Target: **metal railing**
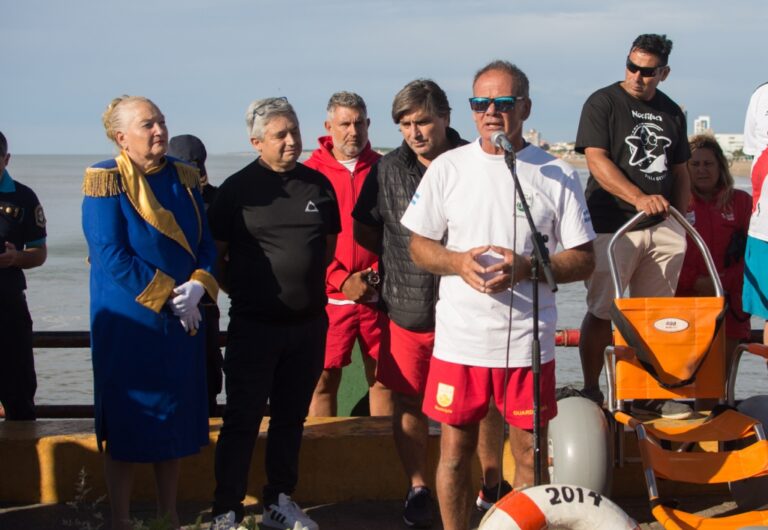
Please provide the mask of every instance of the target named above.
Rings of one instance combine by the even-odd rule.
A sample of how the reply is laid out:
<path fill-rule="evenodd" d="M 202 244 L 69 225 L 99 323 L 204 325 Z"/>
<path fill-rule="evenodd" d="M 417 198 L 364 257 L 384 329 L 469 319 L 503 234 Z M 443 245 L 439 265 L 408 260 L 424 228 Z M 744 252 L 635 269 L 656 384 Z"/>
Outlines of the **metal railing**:
<path fill-rule="evenodd" d="M 38 331 L 33 333 L 33 348 L 44 348 L 53 349 L 64 348 L 90 348 L 90 334 L 86 331 Z M 94 412 L 93 405 L 36 405 L 37 418 L 93 418 Z M 556 346 L 563 347 L 577 347 L 580 336 L 580 329 L 558 329 L 555 334 Z M 755 329 L 751 333 L 750 342 L 763 343 L 763 330 Z M 220 331 L 218 344 L 222 347 L 226 345 L 227 331 Z M 223 406 L 219 404 L 213 416 L 219 417 L 223 411 Z M 0 417 L 4 417 L 4 412 L 0 406 Z"/>

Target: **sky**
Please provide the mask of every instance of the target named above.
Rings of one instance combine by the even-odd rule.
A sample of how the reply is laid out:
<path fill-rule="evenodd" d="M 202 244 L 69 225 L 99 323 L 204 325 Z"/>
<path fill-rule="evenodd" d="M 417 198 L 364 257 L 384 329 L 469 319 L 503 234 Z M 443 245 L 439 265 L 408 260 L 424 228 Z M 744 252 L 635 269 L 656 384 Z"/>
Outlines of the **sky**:
<path fill-rule="evenodd" d="M 312 148 L 323 131 L 326 105 L 331 94 L 342 89 L 357 92 L 366 100 L 371 121 L 370 138 L 375 147 L 395 147 L 402 139 L 390 116 L 392 99 L 399 89 L 414 78 L 432 78 L 446 91 L 453 109 L 451 123 L 467 139 L 476 136 L 467 102 L 474 72 L 495 58 L 515 62 L 530 78 L 533 109 L 524 129 L 536 128 L 548 142 L 574 141 L 582 104 L 593 91 L 623 78 L 625 59 L 631 42 L 641 33 L 664 33 L 675 43 L 669 62 L 672 72 L 660 88 L 688 111 L 689 131 L 698 115 L 710 115 L 715 133 L 741 133 L 748 98 L 756 86 L 768 80 L 765 22 L 768 14 L 767 0 L 645 0 L 641 2 L 576 0 L 208 0 L 0 0 L 0 129 L 8 138 L 12 154 L 83 154 L 115 152 L 101 126 L 101 115 L 111 99 L 121 94 L 142 95 L 151 98 L 165 114 L 171 135 L 192 133 L 204 140 L 210 154 L 250 151 L 244 120 L 245 109 L 252 100 L 272 96 L 287 96 L 298 112 L 305 149 Z"/>

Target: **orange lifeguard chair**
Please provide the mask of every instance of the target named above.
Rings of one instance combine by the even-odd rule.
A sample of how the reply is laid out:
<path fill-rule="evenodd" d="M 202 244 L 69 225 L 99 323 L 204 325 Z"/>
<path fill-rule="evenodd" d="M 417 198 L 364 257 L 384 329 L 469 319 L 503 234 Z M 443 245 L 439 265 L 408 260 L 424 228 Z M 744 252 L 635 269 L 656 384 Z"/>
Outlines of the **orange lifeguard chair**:
<path fill-rule="evenodd" d="M 614 345 L 605 349 L 605 364 L 608 383 L 608 408 L 618 427 L 623 424 L 636 432 L 653 516 L 667 529 L 736 529 L 752 525 L 768 525 L 768 510 L 757 510 L 726 517 L 706 518 L 677 509 L 660 497 L 656 479 L 701 484 L 726 483 L 768 475 L 768 442 L 761 422 L 732 408 L 718 407 L 722 412 L 707 412 L 687 420 L 655 420 L 634 416 L 628 412 L 627 400 L 642 399 L 717 399 L 720 404 L 734 405 L 733 387 L 741 355 L 745 350 L 768 358 L 768 349 L 760 345 L 739 346 L 728 373 L 725 364 L 725 340 L 723 318 L 725 303 L 722 286 L 708 249 L 696 231 L 676 209 L 670 207 L 670 215 L 683 226 L 704 257 L 717 294 L 713 297 L 691 298 L 624 298 L 614 256 L 616 242 L 646 215 L 640 212 L 617 232 L 609 243 L 608 256 L 616 294 L 612 316 L 615 328 Z M 624 457 L 620 444 L 619 461 Z"/>

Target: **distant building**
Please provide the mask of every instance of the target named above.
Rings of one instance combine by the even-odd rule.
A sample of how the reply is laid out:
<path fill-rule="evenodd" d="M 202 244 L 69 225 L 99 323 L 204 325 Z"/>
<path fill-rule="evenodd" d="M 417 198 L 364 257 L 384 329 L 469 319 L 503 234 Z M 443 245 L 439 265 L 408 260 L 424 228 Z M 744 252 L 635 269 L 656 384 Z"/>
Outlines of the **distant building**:
<path fill-rule="evenodd" d="M 742 153 L 744 144 L 744 134 L 714 134 L 715 138 L 724 152 L 730 159 L 736 151 Z"/>
<path fill-rule="evenodd" d="M 713 132 L 711 124 L 711 116 L 701 115 L 694 122 L 694 135 L 703 134 L 712 134 Z"/>
<path fill-rule="evenodd" d="M 531 129 L 523 134 L 525 140 L 532 145 L 539 147 L 541 144 L 541 134 L 535 129 Z"/>
<path fill-rule="evenodd" d="M 549 151 L 557 156 L 564 158 L 568 158 L 576 156 L 575 149 L 575 142 L 553 142 L 549 147 Z"/>

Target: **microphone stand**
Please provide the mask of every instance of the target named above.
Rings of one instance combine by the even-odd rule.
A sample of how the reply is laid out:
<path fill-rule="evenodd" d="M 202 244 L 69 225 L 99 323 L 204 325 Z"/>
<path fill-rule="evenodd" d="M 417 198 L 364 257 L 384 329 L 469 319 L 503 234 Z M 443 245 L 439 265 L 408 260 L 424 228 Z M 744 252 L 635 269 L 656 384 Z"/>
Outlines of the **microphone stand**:
<path fill-rule="evenodd" d="M 533 247 L 531 258 L 531 279 L 533 284 L 532 295 L 533 318 L 532 362 L 533 384 L 533 421 L 534 485 L 539 486 L 542 482 L 541 457 L 540 400 L 540 384 L 541 346 L 539 336 L 539 286 L 540 272 L 543 272 L 544 278 L 552 292 L 556 292 L 558 288 L 555 282 L 550 263 L 548 250 L 545 244 L 548 238 L 537 230 L 532 218 L 531 214 L 516 172 L 516 158 L 514 150 L 505 151 L 505 161 L 511 173 L 518 196 L 530 230 Z M 513 205 L 514 209 L 518 205 Z"/>

